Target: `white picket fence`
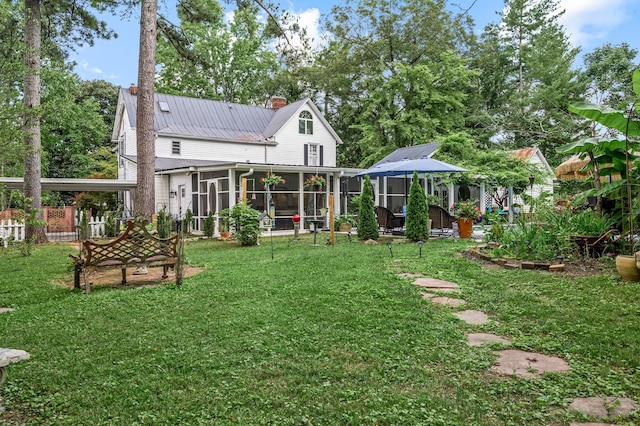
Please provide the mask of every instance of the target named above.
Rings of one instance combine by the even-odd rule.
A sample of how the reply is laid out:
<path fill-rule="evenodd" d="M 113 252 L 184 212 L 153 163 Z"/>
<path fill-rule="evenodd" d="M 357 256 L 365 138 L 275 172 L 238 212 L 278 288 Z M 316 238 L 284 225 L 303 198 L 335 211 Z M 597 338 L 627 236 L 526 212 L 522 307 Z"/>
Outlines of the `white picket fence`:
<path fill-rule="evenodd" d="M 105 223 L 106 219 L 105 217 L 97 218 L 94 217 L 89 220 L 88 223 L 91 233 L 91 238 L 101 237 L 105 235 Z"/>
<path fill-rule="evenodd" d="M 24 222 L 10 219 L 6 220 L 2 219 L 0 222 L 0 245 L 2 245 L 6 248 L 10 240 L 17 241 L 23 241 L 25 238 L 25 226 Z M 88 222 L 90 233 L 90 238 L 96 238 L 104 236 L 105 232 L 105 217 L 99 218 L 91 218 Z"/>
<path fill-rule="evenodd" d="M 3 218 L 0 222 L 0 241 L 5 248 L 8 246 L 8 242 L 12 239 L 16 241 L 23 241 L 25 237 L 25 227 L 23 222 L 16 221 L 12 221 L 11 219 L 6 220 L 6 222 Z"/>

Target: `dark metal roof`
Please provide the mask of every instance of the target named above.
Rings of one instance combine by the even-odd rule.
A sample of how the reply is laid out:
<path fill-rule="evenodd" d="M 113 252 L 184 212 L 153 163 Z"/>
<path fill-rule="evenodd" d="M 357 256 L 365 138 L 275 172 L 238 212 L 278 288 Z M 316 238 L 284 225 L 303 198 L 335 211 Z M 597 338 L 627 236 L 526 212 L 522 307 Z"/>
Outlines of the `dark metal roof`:
<path fill-rule="evenodd" d="M 263 142 L 274 134 L 295 115 L 299 108 L 309 100 L 304 99 L 277 109 L 231 103 L 156 93 L 154 99 L 154 131 L 159 134 L 174 135 L 188 137 L 247 142 Z M 121 92 L 132 128 L 136 127 L 137 96 L 131 94 L 129 89 L 121 87 Z M 160 102 L 166 103 L 169 111 L 161 111 Z"/>
<path fill-rule="evenodd" d="M 434 154 L 438 147 L 439 143 L 429 143 L 425 144 L 401 148 L 394 151 L 375 164 L 374 166 L 390 162 L 394 162 L 404 160 L 411 160 L 421 158 L 430 158 Z"/>
<path fill-rule="evenodd" d="M 204 167 L 234 164 L 236 162 L 208 160 L 200 160 L 176 158 L 156 157 L 155 160 L 155 171 L 157 172 L 181 169 L 187 169 L 190 167 Z M 126 155 L 123 157 L 137 164 L 137 156 L 131 155 Z"/>

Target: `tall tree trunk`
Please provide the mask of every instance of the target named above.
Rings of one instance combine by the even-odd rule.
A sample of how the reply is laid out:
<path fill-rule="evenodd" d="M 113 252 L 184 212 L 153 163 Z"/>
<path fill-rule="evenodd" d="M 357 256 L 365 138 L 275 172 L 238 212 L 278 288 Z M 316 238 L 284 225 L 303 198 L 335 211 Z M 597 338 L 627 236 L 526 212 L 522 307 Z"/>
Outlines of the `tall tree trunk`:
<path fill-rule="evenodd" d="M 154 95 L 155 59 L 157 28 L 157 0 L 143 0 L 140 24 L 140 45 L 138 71 L 137 109 L 136 113 L 137 165 L 137 187 L 135 197 L 135 215 L 150 219 L 154 212 L 155 206 L 155 163 L 154 118 Z"/>
<path fill-rule="evenodd" d="M 42 222 L 41 181 L 41 160 L 40 107 L 41 93 L 40 82 L 41 24 L 41 6 L 39 0 L 25 0 L 26 21 L 25 28 L 25 37 L 26 51 L 24 59 L 25 63 L 24 88 L 24 97 L 23 101 L 26 113 L 24 124 L 25 137 L 24 180 L 25 210 L 27 217 L 25 231 L 25 240 L 40 243 L 47 241 L 44 226 Z"/>

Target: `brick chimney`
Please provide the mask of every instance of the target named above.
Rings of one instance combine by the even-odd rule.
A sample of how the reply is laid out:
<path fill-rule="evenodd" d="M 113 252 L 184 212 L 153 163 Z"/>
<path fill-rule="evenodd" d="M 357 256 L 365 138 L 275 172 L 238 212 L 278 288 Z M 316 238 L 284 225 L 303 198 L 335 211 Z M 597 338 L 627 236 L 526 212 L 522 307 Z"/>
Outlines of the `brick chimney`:
<path fill-rule="evenodd" d="M 137 86 L 136 86 L 132 83 L 129 89 L 131 95 L 137 95 L 137 90 L 138 90 Z"/>
<path fill-rule="evenodd" d="M 279 109 L 287 105 L 287 99 L 284 97 L 272 97 L 271 100 L 271 108 L 274 109 Z"/>

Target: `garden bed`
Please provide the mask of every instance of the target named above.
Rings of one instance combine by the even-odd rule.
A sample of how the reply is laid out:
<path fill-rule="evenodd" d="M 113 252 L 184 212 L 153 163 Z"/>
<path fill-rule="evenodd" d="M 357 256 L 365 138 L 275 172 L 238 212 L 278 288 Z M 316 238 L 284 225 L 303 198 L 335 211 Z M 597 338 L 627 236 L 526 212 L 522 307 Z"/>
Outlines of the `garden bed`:
<path fill-rule="evenodd" d="M 558 273 L 571 278 L 580 278 L 588 276 L 604 274 L 616 274 L 614 258 L 605 257 L 597 258 L 586 257 L 573 259 L 569 260 L 565 259 L 562 268 L 558 267 L 558 262 L 539 262 L 530 260 L 510 258 L 506 259 L 494 259 L 488 253 L 491 249 L 484 246 L 478 246 L 468 250 L 463 253 L 464 257 L 482 264 L 489 268 L 494 269 L 504 268 L 507 269 L 519 269 L 540 270 Z"/>

